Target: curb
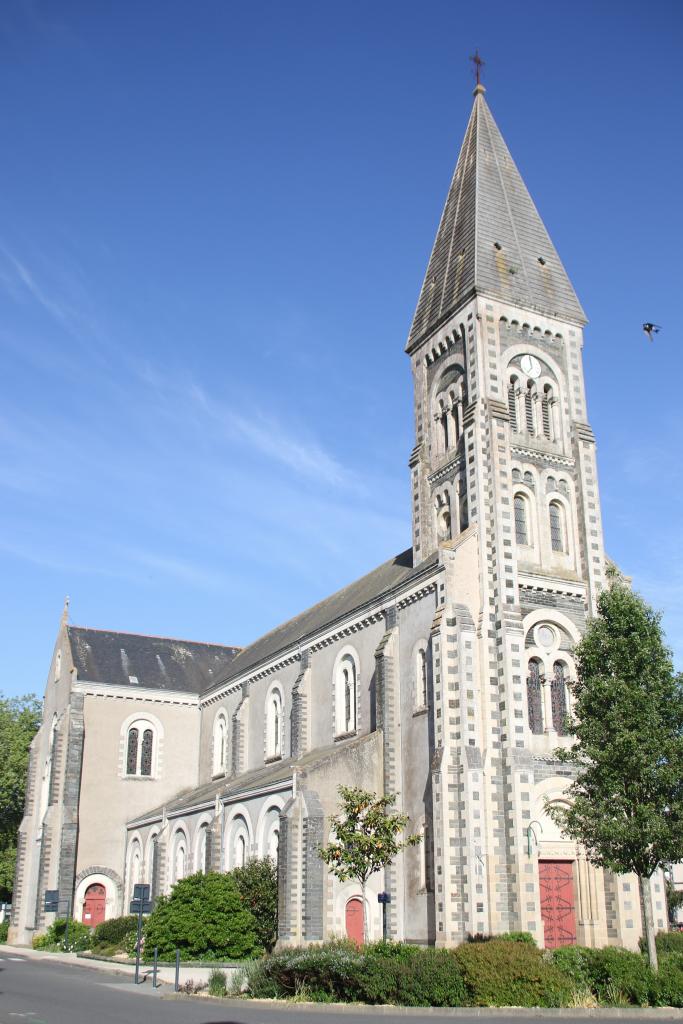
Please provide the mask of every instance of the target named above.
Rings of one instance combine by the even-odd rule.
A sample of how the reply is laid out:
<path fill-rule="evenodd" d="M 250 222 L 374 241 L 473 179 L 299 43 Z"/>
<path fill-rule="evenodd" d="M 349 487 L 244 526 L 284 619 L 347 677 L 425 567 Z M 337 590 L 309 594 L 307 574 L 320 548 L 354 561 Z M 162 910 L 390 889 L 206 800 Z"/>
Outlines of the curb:
<path fill-rule="evenodd" d="M 652 1007 L 648 1008 L 632 1007 L 565 1008 L 519 1007 L 404 1007 L 388 1004 L 379 1005 L 352 1003 L 290 1002 L 286 1000 L 246 999 L 188 995 L 180 993 L 171 992 L 160 997 L 166 1001 L 180 1001 L 190 999 L 197 1001 L 209 1001 L 232 1009 L 243 1008 L 251 1005 L 280 1012 L 328 1012 L 333 1014 L 362 1015 L 374 1014 L 408 1017 L 420 1017 L 424 1016 L 473 1018 L 528 1017 L 559 1019 L 601 1018 L 606 1019 L 633 1018 L 672 1019 L 683 1020 L 683 1009 L 672 1007 Z"/>

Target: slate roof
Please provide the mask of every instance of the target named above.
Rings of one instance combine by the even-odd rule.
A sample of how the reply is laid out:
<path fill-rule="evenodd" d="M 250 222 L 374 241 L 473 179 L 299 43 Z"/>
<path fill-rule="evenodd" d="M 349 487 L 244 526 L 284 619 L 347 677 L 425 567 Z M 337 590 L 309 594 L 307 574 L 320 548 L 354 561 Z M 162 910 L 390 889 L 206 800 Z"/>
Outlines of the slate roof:
<path fill-rule="evenodd" d="M 136 816 L 128 822 L 128 828 L 134 827 L 141 822 L 153 820 L 161 817 L 165 811 L 168 816 L 177 816 L 193 808 L 214 802 L 218 795 L 222 800 L 239 794 L 247 794 L 291 780 L 295 771 L 305 774 L 306 770 L 316 766 L 339 753 L 340 747 L 337 743 L 305 753 L 297 758 L 286 758 L 281 761 L 264 765 L 228 779 L 223 778 L 214 780 L 201 786 L 187 789 L 166 803 Z M 371 734 L 366 734 L 344 742 L 344 751 L 354 746 L 358 747 L 373 739 Z"/>
<path fill-rule="evenodd" d="M 153 688 L 167 691 L 200 693 L 224 677 L 239 648 L 220 645 L 86 628 L 77 626 L 68 626 L 67 631 L 78 678 L 109 685 Z"/>
<path fill-rule="evenodd" d="M 435 330 L 476 292 L 550 315 L 585 324 L 586 317 L 562 264 L 484 98 L 484 86 L 475 88 L 474 104 L 441 219 L 408 340 L 407 349 Z"/>
<path fill-rule="evenodd" d="M 340 620 L 411 579 L 429 571 L 439 560 L 436 553 L 418 565 L 413 566 L 413 552 L 411 548 L 381 565 L 369 573 L 261 637 L 250 645 L 242 649 L 231 662 L 227 674 L 220 682 L 224 683 L 248 671 L 299 641 Z"/>

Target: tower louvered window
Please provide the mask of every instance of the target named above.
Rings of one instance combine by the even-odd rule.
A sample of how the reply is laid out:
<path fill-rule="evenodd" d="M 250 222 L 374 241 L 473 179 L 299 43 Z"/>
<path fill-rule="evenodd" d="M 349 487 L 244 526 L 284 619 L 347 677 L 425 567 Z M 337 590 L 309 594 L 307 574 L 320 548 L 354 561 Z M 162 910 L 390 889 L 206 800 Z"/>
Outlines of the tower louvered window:
<path fill-rule="evenodd" d="M 147 728 L 143 733 L 142 742 L 140 768 L 140 775 L 150 777 L 152 772 L 153 738 L 153 731 Z"/>
<path fill-rule="evenodd" d="M 535 433 L 534 422 L 533 393 L 531 388 L 527 388 L 525 395 L 525 405 L 526 427 L 528 433 L 533 434 Z"/>
<path fill-rule="evenodd" d="M 534 735 L 543 733 L 542 687 L 542 680 L 539 660 L 533 659 L 529 662 L 527 682 L 527 699 L 529 728 Z"/>
<path fill-rule="evenodd" d="M 516 387 L 516 383 L 513 379 L 508 386 L 508 407 L 511 427 L 513 431 L 518 431 L 517 412 Z"/>
<path fill-rule="evenodd" d="M 557 502 L 551 502 L 549 508 L 549 518 L 552 550 L 560 552 L 565 550 L 563 533 L 562 510 L 560 506 Z"/>
<path fill-rule="evenodd" d="M 542 403 L 542 418 L 543 434 L 548 440 L 552 440 L 551 415 L 551 411 L 550 404 L 552 396 L 552 392 L 547 387 L 543 394 Z"/>
<path fill-rule="evenodd" d="M 565 667 L 563 663 L 558 661 L 554 663 L 553 672 L 553 678 L 551 684 L 551 700 L 553 727 L 559 735 L 566 735 L 567 699 L 565 672 Z"/>
<path fill-rule="evenodd" d="M 131 728 L 128 733 L 126 767 L 126 772 L 130 775 L 135 775 L 137 771 L 138 741 L 138 728 Z"/>
<path fill-rule="evenodd" d="M 514 496 L 515 537 L 518 545 L 528 545 L 529 541 L 527 518 L 526 499 L 519 494 Z"/>

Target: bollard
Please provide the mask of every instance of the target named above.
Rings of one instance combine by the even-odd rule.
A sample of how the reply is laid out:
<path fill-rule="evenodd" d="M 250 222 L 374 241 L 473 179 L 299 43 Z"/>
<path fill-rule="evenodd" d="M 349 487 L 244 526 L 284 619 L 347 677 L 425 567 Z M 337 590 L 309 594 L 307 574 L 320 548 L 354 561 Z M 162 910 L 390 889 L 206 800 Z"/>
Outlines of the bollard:
<path fill-rule="evenodd" d="M 179 984 L 180 962 L 180 950 L 176 949 L 175 979 L 175 992 L 179 992 Z"/>
<path fill-rule="evenodd" d="M 153 972 L 153 989 L 156 989 L 157 985 L 158 954 L 158 947 L 154 947 Z"/>

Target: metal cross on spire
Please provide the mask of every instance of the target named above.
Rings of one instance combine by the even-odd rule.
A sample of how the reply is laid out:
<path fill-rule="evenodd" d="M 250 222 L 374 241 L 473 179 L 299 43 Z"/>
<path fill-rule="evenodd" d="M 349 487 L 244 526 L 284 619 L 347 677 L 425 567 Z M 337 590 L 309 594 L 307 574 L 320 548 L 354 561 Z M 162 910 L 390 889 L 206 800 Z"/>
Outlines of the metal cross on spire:
<path fill-rule="evenodd" d="M 478 52 L 478 48 L 477 48 L 474 55 L 469 58 L 472 62 L 474 66 L 474 72 L 476 80 L 477 85 L 481 84 L 480 80 L 481 76 L 481 68 L 486 64 L 481 58 Z"/>

